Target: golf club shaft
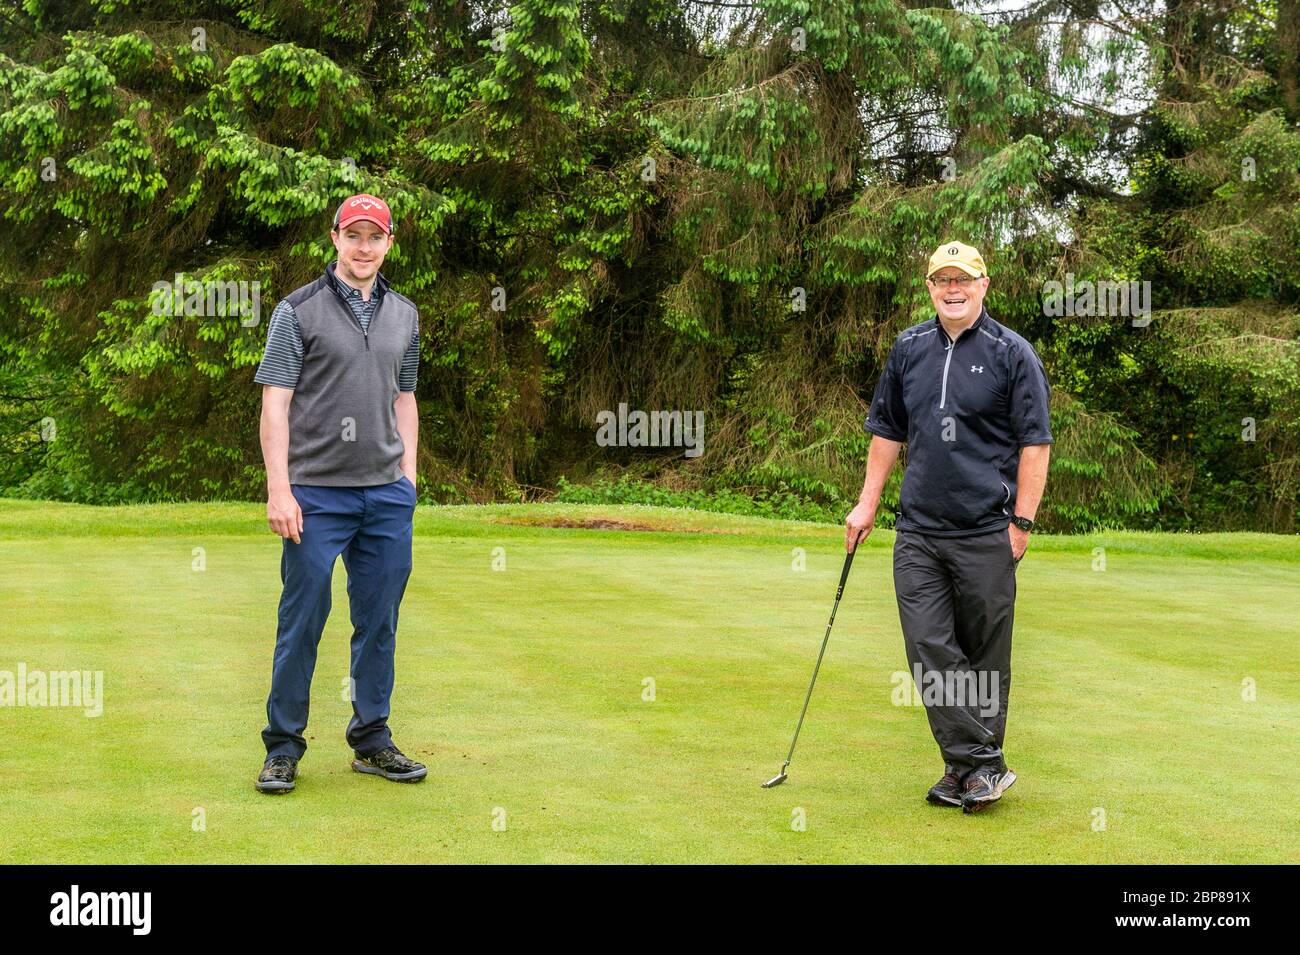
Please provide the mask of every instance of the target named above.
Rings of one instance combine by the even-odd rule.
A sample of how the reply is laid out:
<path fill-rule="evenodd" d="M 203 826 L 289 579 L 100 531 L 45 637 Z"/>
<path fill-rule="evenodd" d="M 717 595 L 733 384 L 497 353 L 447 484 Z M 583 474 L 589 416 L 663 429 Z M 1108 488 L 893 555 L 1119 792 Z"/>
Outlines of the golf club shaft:
<path fill-rule="evenodd" d="M 791 761 L 810 701 L 812 693 L 833 625 L 838 606 L 841 599 L 856 550 L 856 546 L 847 553 L 831 613 L 797 725 L 786 760 L 782 767 L 783 774 Z"/>

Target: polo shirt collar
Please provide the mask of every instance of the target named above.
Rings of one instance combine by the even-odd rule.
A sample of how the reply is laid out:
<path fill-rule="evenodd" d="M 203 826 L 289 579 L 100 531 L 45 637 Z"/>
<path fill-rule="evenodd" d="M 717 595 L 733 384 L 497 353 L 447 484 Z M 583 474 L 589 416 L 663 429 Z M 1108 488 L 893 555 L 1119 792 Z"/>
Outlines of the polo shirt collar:
<path fill-rule="evenodd" d="M 336 276 L 337 261 L 326 264 L 325 273 L 327 282 L 333 290 L 346 302 L 352 293 L 359 294 L 359 291 Z M 382 274 L 378 272 L 372 291 L 376 308 L 389 288 L 389 283 Z"/>

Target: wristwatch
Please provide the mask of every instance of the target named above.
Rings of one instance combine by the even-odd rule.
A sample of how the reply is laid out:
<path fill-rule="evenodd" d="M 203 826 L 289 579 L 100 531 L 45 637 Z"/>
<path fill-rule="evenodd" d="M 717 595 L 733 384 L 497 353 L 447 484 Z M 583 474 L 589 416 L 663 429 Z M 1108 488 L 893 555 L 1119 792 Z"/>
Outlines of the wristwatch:
<path fill-rule="evenodd" d="M 1010 522 L 1023 531 L 1030 532 L 1034 526 L 1034 521 L 1028 518 L 1019 515 L 1015 515 L 1010 518 Z"/>

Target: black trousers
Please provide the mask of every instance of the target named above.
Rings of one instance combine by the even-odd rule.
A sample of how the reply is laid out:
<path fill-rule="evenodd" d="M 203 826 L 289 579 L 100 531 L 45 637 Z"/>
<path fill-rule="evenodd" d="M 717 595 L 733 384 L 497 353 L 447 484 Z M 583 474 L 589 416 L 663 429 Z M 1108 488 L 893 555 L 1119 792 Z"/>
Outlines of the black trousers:
<path fill-rule="evenodd" d="M 944 759 L 946 770 L 963 777 L 981 764 L 1001 768 L 1011 673 L 1011 651 L 1017 566 L 1006 529 L 973 537 L 945 538 L 905 531 L 897 532 L 893 558 L 896 595 L 911 676 L 924 704 L 931 731 Z"/>

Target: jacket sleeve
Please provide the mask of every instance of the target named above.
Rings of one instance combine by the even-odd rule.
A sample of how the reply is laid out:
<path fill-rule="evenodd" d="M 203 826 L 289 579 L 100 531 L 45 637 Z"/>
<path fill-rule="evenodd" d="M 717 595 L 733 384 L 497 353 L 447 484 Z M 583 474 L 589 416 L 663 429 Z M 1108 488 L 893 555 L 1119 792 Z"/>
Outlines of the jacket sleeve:
<path fill-rule="evenodd" d="M 892 441 L 905 442 L 908 436 L 908 414 L 903 399 L 901 361 L 901 345 L 896 340 L 876 386 L 864 427 L 866 431 Z"/>
<path fill-rule="evenodd" d="M 1008 395 L 1011 429 L 1018 446 L 1053 444 L 1054 440 L 1050 430 L 1049 400 L 1050 388 L 1042 362 L 1032 349 L 1026 346 L 1014 350 L 1011 357 Z"/>

